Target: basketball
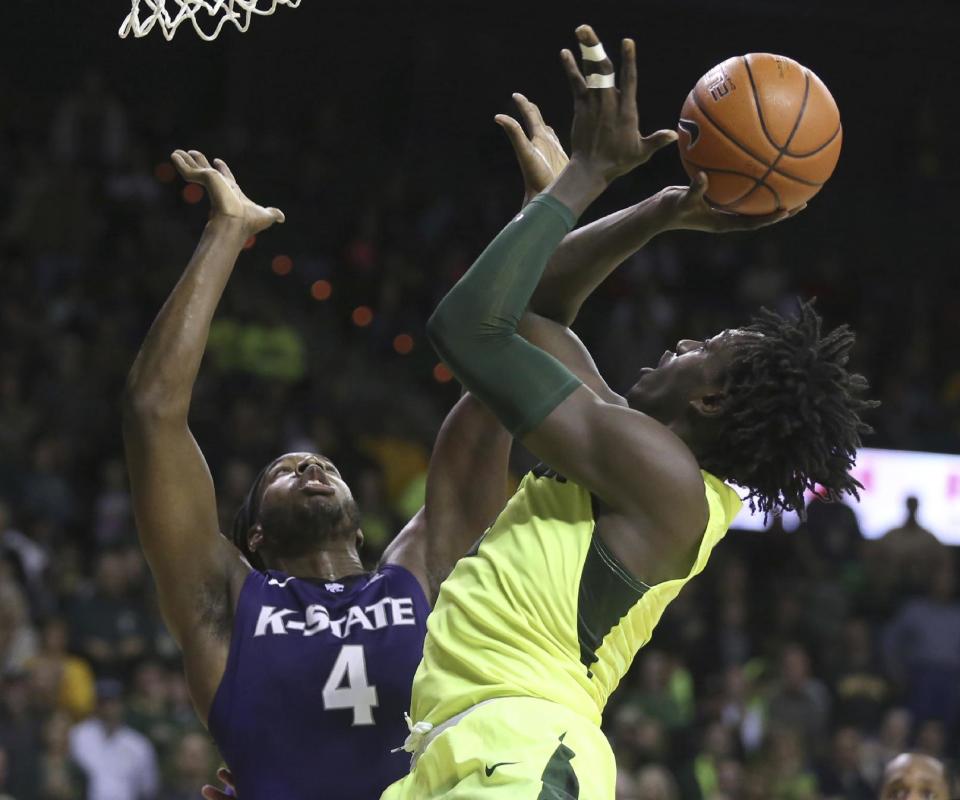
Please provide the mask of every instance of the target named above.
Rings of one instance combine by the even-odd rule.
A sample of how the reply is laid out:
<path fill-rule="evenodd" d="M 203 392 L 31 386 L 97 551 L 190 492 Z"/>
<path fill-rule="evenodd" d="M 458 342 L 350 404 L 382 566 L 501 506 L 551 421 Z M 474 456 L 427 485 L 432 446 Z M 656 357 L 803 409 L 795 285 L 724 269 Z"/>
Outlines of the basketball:
<path fill-rule="evenodd" d="M 680 155 L 684 168 L 691 178 L 703 170 L 710 180 L 706 198 L 719 209 L 749 215 L 760 215 L 800 206 L 816 194 L 832 174 L 838 159 L 843 136 L 837 104 L 824 83 L 810 70 L 787 57 L 763 53 L 754 53 L 728 59 L 707 72 L 697 83 L 684 102 L 678 127 Z"/>

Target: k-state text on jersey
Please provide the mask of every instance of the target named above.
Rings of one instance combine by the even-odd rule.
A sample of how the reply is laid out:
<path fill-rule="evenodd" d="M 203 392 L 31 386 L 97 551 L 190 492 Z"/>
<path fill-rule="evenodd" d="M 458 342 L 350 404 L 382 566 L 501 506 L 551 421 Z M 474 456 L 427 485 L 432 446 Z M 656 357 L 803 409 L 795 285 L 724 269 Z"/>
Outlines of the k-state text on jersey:
<path fill-rule="evenodd" d="M 285 635 L 289 632 L 298 632 L 305 636 L 313 636 L 327 630 L 336 638 L 345 638 L 355 626 L 363 630 L 376 630 L 389 626 L 416 625 L 413 599 L 409 598 L 397 598 L 387 597 L 371 605 L 349 607 L 345 615 L 337 619 L 332 619 L 327 608 L 318 604 L 310 604 L 302 613 L 298 610 L 265 605 L 261 607 L 255 630 L 254 636 L 259 637 L 269 634 Z"/>

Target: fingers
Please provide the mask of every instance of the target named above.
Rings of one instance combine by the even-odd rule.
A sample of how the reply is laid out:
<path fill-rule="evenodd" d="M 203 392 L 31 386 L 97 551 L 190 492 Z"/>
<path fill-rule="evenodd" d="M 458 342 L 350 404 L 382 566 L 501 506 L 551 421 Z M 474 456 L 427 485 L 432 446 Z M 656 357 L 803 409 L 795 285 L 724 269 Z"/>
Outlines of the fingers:
<path fill-rule="evenodd" d="M 668 129 L 662 129 L 645 137 L 641 137 L 645 145 L 649 148 L 651 153 L 655 152 L 676 142 L 678 138 L 676 131 Z"/>
<path fill-rule="evenodd" d="M 230 770 L 224 767 L 218 768 L 217 776 L 220 781 L 232 789 L 236 790 L 235 782 L 232 774 Z"/>
<path fill-rule="evenodd" d="M 196 181 L 198 176 L 199 169 L 193 157 L 185 151 L 181 150 L 176 150 L 171 155 L 171 160 L 183 178 L 188 181 Z"/>
<path fill-rule="evenodd" d="M 213 162 L 215 167 L 222 175 L 233 183 L 237 183 L 237 182 L 231 170 L 225 162 L 221 159 L 215 158 Z"/>
<path fill-rule="evenodd" d="M 209 169 L 210 165 L 207 159 L 202 152 L 195 150 L 190 150 L 189 154 L 200 168 L 205 169 Z"/>
<path fill-rule="evenodd" d="M 204 800 L 233 800 L 232 797 L 221 790 L 209 785 L 204 785 L 201 790 L 201 795 Z"/>
<path fill-rule="evenodd" d="M 750 216 L 736 215 L 739 219 L 740 225 L 736 230 L 754 230 L 784 221 L 795 216 L 805 209 L 808 204 L 805 203 L 791 210 L 781 210 L 766 215 Z"/>
<path fill-rule="evenodd" d="M 576 30 L 576 34 L 580 47 L 586 84 L 588 88 L 603 91 L 602 97 L 612 96 L 614 68 L 612 61 L 606 53 L 598 37 L 590 25 L 581 25 Z"/>
<path fill-rule="evenodd" d="M 580 99 L 586 96 L 588 90 L 586 82 L 581 72 L 571 51 L 567 49 L 563 49 L 560 54 L 561 62 L 569 82 L 575 99 Z"/>
<path fill-rule="evenodd" d="M 495 116 L 495 121 L 503 128 L 519 160 L 523 163 L 523 157 L 532 155 L 533 146 L 519 122 L 507 115 L 500 114 Z"/>
<path fill-rule="evenodd" d="M 525 122 L 527 132 L 532 136 L 539 132 L 547 131 L 547 127 L 543 119 L 538 106 L 519 93 L 514 93 L 513 98 Z"/>
<path fill-rule="evenodd" d="M 707 174 L 703 171 L 699 171 L 691 182 L 689 189 L 689 195 L 699 201 L 703 199 L 709 187 L 709 182 Z"/>
<path fill-rule="evenodd" d="M 635 44 L 632 39 L 624 39 L 622 45 L 620 90 L 621 94 L 621 111 L 637 117 L 637 70 Z"/>

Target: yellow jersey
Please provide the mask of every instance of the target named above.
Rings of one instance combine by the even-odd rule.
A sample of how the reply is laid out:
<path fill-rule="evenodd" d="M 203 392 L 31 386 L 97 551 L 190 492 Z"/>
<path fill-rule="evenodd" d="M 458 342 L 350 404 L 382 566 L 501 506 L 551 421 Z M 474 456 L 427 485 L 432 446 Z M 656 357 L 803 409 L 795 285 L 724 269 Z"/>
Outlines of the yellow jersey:
<path fill-rule="evenodd" d="M 686 577 L 649 586 L 634 578 L 596 534 L 592 496 L 587 490 L 543 467 L 526 475 L 516 493 L 471 554 L 461 559 L 441 588 L 434 610 L 429 616 L 423 658 L 414 678 L 411 716 L 436 725 L 485 700 L 502 697 L 535 697 L 562 704 L 598 724 L 607 700 L 628 669 L 637 651 L 648 642 L 663 612 L 688 581 L 703 570 L 714 546 L 725 534 L 742 504 L 736 493 L 714 475 L 701 471 L 710 515 L 694 564 Z"/>

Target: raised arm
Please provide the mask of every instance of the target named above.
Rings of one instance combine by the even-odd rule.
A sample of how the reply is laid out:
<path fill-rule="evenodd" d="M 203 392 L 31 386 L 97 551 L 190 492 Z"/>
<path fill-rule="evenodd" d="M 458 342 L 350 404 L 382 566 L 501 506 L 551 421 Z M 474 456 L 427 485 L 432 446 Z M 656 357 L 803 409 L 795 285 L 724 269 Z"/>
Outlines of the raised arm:
<path fill-rule="evenodd" d="M 176 151 L 171 157 L 184 179 L 204 186 L 211 198 L 212 214 L 192 259 L 152 326 L 128 376 L 123 406 L 123 432 L 138 535 L 157 587 L 164 620 L 182 650 L 191 694 L 204 720 L 225 666 L 234 598 L 249 568 L 236 550 L 219 532 L 213 481 L 204 458 L 187 424 L 192 392 L 207 341 L 211 319 L 246 238 L 284 219 L 280 211 L 259 207 L 244 196 L 226 164 L 216 159 L 212 167 L 200 152 Z"/>
<path fill-rule="evenodd" d="M 645 138 L 637 131 L 636 70 L 633 42 L 623 41 L 623 95 L 613 87 L 611 62 L 606 58 L 595 64 L 598 73 L 585 80 L 568 50 L 561 55 L 576 98 L 571 161 L 548 191 L 536 198 L 497 237 L 441 303 L 427 327 L 432 342 L 463 384 L 486 403 L 509 429 L 548 464 L 595 494 L 614 510 L 686 545 L 695 542 L 708 518 L 702 482 L 694 455 L 669 429 L 649 417 L 598 396 L 561 363 L 520 336 L 516 328 L 550 257 L 583 211 L 616 178 L 646 161 L 655 151 L 673 141 L 672 132 L 662 131 Z M 595 53 L 600 41 L 586 25 L 576 31 L 585 53 Z"/>
<path fill-rule="evenodd" d="M 529 311 L 567 326 L 573 323 L 584 301 L 615 269 L 661 232 L 684 230 L 718 233 L 753 230 L 779 221 L 802 210 L 751 217 L 720 211 L 711 207 L 704 198 L 708 186 L 706 174 L 700 173 L 689 187 L 671 186 L 635 205 L 609 215 L 569 233 L 551 256 L 543 275 L 529 302 Z M 496 120 L 504 130 L 515 152 L 524 181 L 524 206 L 554 182 L 569 161 L 554 130 L 545 123 L 539 108 L 521 93 L 513 96 L 524 125 L 508 115 L 497 115 Z"/>

